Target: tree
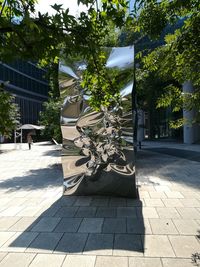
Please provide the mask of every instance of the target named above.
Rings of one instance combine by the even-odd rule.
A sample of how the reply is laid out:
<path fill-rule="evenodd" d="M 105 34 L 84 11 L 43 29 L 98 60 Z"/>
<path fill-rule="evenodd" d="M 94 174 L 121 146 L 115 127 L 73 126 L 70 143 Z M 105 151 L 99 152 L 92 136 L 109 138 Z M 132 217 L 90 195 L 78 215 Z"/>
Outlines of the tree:
<path fill-rule="evenodd" d="M 62 102 L 60 98 L 59 84 L 58 81 L 58 63 L 54 63 L 49 66 L 48 71 L 48 77 L 50 85 L 51 91 L 49 92 L 49 96 L 48 101 L 44 102 L 43 106 L 44 110 L 40 113 L 40 119 L 39 124 L 40 124 L 46 127 L 45 128 L 41 133 L 44 137 L 51 140 L 53 138 L 58 142 L 62 143 L 62 138 L 60 126 L 60 111 Z"/>
<path fill-rule="evenodd" d="M 4 86 L 2 83 L 0 86 L 0 133 L 2 136 L 9 137 L 11 136 L 12 132 L 19 124 L 19 111 L 18 107 L 14 102 L 14 97 L 6 91 L 5 92 Z"/>
<path fill-rule="evenodd" d="M 199 12 L 200 4 L 198 0 L 181 0 L 168 1 L 164 0 L 160 1 L 150 0 L 137 0 L 135 16 L 133 20 L 134 29 L 145 35 L 148 35 L 151 39 L 160 38 L 163 29 L 169 24 L 174 24 L 182 17 L 184 22 L 182 26 L 173 33 L 165 36 L 165 44 L 156 48 L 143 58 L 144 69 L 154 72 L 155 74 L 165 81 L 172 81 L 164 89 L 163 95 L 158 100 L 158 107 L 165 107 L 172 106 L 174 112 L 180 111 L 183 107 L 188 110 L 195 108 L 197 110 L 196 117 L 196 121 L 199 121 L 200 115 L 200 80 L 198 72 L 200 65 L 200 32 L 198 26 L 200 22 L 200 16 Z M 188 80 L 192 82 L 196 90 L 192 93 L 183 94 L 181 90 L 181 85 Z M 181 126 L 183 121 L 184 120 L 178 120 L 178 124 L 174 124 L 174 126 Z"/>
<path fill-rule="evenodd" d="M 62 140 L 60 125 L 60 118 L 61 100 L 58 98 L 53 98 L 51 94 L 48 101 L 44 103 L 44 110 L 40 115 L 40 124 L 45 126 L 45 128 L 42 132 L 42 135 L 46 138 L 50 139 L 50 141 L 53 137 L 57 142 L 61 142 Z"/>
<path fill-rule="evenodd" d="M 105 52 L 101 49 L 102 45 L 109 41 L 105 37 L 109 32 L 109 28 L 121 27 L 125 20 L 127 4 L 125 0 L 103 0 L 101 10 L 98 5 L 98 1 L 92 0 L 78 0 L 78 4 L 81 3 L 88 7 L 88 12 L 81 12 L 78 17 L 71 16 L 68 9 L 64 10 L 61 5 L 54 4 L 52 7 L 57 13 L 51 16 L 47 13 L 43 15 L 40 12 L 33 17 L 35 10 L 34 8 L 35 0 L 7 0 L 1 1 L 0 22 L 0 56 L 3 61 L 12 60 L 15 58 L 33 59 L 38 61 L 40 65 L 50 68 L 50 81 L 52 90 L 49 102 L 45 104 L 46 112 L 41 120 L 48 126 L 48 110 L 51 108 L 57 109 L 59 105 L 58 68 L 58 63 L 61 50 L 66 57 L 73 56 L 78 56 L 88 61 L 88 65 L 87 69 L 84 73 L 82 86 L 86 87 L 91 96 L 90 103 L 94 109 L 99 109 L 102 103 L 108 106 L 119 100 L 119 84 L 107 76 L 105 68 Z M 113 36 L 110 45 L 116 41 Z M 58 127 L 59 119 L 55 125 L 55 129 Z M 49 121 L 52 127 L 51 118 L 49 116 Z M 50 126 L 49 132 L 53 132 Z M 55 106 L 53 107 L 53 101 L 55 102 Z"/>

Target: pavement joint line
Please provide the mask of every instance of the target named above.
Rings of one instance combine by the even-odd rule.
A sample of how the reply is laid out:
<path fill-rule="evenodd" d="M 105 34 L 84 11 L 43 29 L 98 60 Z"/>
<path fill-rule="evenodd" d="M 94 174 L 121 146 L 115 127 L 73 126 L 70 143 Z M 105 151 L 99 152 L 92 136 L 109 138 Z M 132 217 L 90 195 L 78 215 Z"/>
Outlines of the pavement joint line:
<path fill-rule="evenodd" d="M 175 252 L 176 248 L 175 246 L 175 250 L 170 240 L 169 236 L 175 236 L 182 237 L 180 236 L 192 237 L 191 241 L 192 240 L 194 240 L 194 236 L 197 241 L 196 245 L 198 249 L 198 243 L 200 246 L 200 241 L 195 234 L 185 235 L 187 234 L 181 234 L 178 229 L 179 229 L 177 225 L 174 222 L 175 219 L 182 220 L 190 220 L 190 218 L 185 218 L 185 212 L 191 208 L 189 206 L 193 207 L 191 212 L 195 211 L 194 212 L 194 216 L 195 218 L 191 220 L 195 222 L 199 225 L 200 228 L 200 219 L 197 218 L 200 211 L 196 206 L 198 206 L 198 202 L 200 205 L 200 194 L 195 185 L 198 181 L 198 176 L 200 173 L 199 165 L 195 162 L 184 159 L 178 158 L 172 161 L 172 157 L 171 156 L 163 155 L 163 157 L 159 156 L 160 158 L 164 158 L 160 161 L 159 162 L 158 155 L 153 158 L 157 160 L 155 162 L 155 166 L 150 164 L 148 164 L 152 161 L 148 158 L 151 153 L 150 151 L 146 152 L 147 151 L 142 151 L 142 153 L 147 155 L 148 153 L 148 157 L 145 159 L 144 166 L 141 166 L 141 158 L 139 158 L 138 163 L 140 163 L 138 167 L 138 178 L 141 185 L 141 192 L 148 189 L 147 193 L 151 192 L 149 198 L 151 199 L 161 199 L 161 200 L 164 204 L 163 209 L 167 208 L 172 208 L 171 214 L 169 209 L 169 215 L 166 216 L 171 216 L 173 217 L 166 218 L 162 218 L 162 217 L 161 213 L 158 213 L 158 207 L 153 204 L 152 207 L 148 205 L 148 208 L 154 208 L 159 217 L 158 219 L 164 219 L 172 221 L 172 223 L 175 228 L 178 232 L 176 235 L 166 235 L 170 245 L 171 246 L 174 253 L 175 257 L 170 257 L 172 259 L 191 259 L 188 253 L 188 257 L 183 257 L 177 256 Z M 21 193 L 21 191 L 23 188 L 23 184 L 21 184 L 21 189 L 18 191 L 14 192 L 15 188 L 11 183 L 11 187 L 3 190 L 3 186 L 2 188 L 3 183 L 1 183 L 12 179 L 9 173 L 8 172 L 4 172 L 2 182 L 0 183 L 0 198 L 3 197 L 9 197 L 10 199 L 11 200 L 7 203 L 14 201 L 15 198 L 20 204 L 16 205 L 19 206 L 23 206 L 20 199 L 19 202 L 17 199 L 22 195 L 26 195 L 27 199 L 28 200 L 29 200 L 28 196 L 30 193 L 33 194 L 34 198 L 36 198 L 37 192 L 35 191 L 38 191 L 38 197 L 40 193 L 41 195 L 41 200 L 50 199 L 54 197 L 56 198 L 55 203 L 61 197 L 60 192 L 58 193 L 53 194 L 54 190 L 60 190 L 59 187 L 59 179 L 62 178 L 56 179 L 56 181 L 55 186 L 50 186 L 51 181 L 52 182 L 51 178 L 49 181 L 46 188 L 44 186 L 40 188 L 41 193 L 36 188 L 32 187 L 28 193 L 29 194 Z M 188 198 L 193 199 L 197 199 L 194 201 L 190 200 L 190 204 L 185 205 L 185 201 L 188 201 L 186 200 L 182 201 L 178 198 L 175 198 L 175 201 L 177 201 L 177 206 L 180 206 L 178 202 L 178 201 L 182 203 L 183 204 L 183 208 L 185 208 L 183 215 L 181 211 L 182 207 L 177 208 L 175 204 L 170 207 L 170 201 L 168 206 L 168 202 L 159 197 L 159 195 L 155 198 L 153 192 L 157 192 L 161 197 L 166 195 L 164 191 L 160 193 L 159 188 L 154 187 L 154 185 L 149 185 L 150 180 L 146 182 L 145 186 L 145 181 L 139 179 L 147 179 L 144 177 L 149 177 L 147 178 L 151 179 L 147 172 L 142 174 L 142 170 L 143 172 L 145 168 L 147 171 L 149 167 L 150 168 L 151 174 L 159 179 L 160 186 L 162 186 L 162 181 L 164 182 L 163 185 L 166 185 L 170 190 L 172 192 L 177 191 L 175 192 L 179 192 L 184 196 L 183 200 Z M 19 168 L 20 171 L 14 176 L 21 177 L 25 177 L 28 172 L 29 168 L 33 171 L 41 169 L 46 171 L 50 166 L 52 164 L 54 164 L 54 158 L 50 159 L 50 156 L 46 157 L 46 158 L 42 156 L 41 162 L 44 162 L 45 165 L 46 166 L 35 166 L 38 168 L 33 168 L 37 163 L 39 156 L 38 158 L 33 160 L 31 165 L 30 163 L 26 168 Z M 82 223 L 84 218 L 97 218 L 97 214 L 98 210 L 101 207 L 105 207 L 103 208 L 109 207 L 114 209 L 118 206 L 119 208 L 123 206 L 128 207 L 128 200 L 122 201 L 120 206 L 120 203 L 115 203 L 115 199 L 113 202 L 110 197 L 107 204 L 106 200 L 103 204 L 95 206 L 94 204 L 93 197 L 88 208 L 92 206 L 92 207 L 96 208 L 95 213 L 94 215 L 87 217 L 80 217 L 81 219 L 77 232 L 79 231 L 81 224 Z M 4 230 L 0 231 L 1 232 L 13 232 L 9 230 L 16 224 L 20 221 L 20 216 L 19 219 L 13 224 Z M 5 161 L 2 163 L 1 159 L 0 161 L 1 161 L 0 165 L 3 164 L 7 163 L 8 165 L 7 166 L 11 165 L 16 160 L 11 160 Z M 14 152 L 11 152 L 9 158 L 13 155 L 18 153 L 25 154 L 27 154 L 27 151 L 22 151 L 22 153 L 19 151 L 18 150 L 15 154 L 16 151 L 12 151 Z M 145 219 L 148 223 L 149 221 L 150 228 L 152 233 L 146 234 L 144 235 L 152 235 L 153 237 L 152 226 L 148 217 Z M 146 200 L 148 196 L 144 194 L 142 195 L 145 200 L 144 201 L 143 206 L 144 208 L 149 200 Z M 9 204 L 4 206 L 3 205 L 3 210 L 1 207 L 1 212 L 6 210 L 10 206 L 11 208 L 13 204 Z M 50 211 L 50 215 L 45 217 L 51 218 L 55 218 L 55 215 L 57 211 L 53 215 L 54 211 Z M 61 267 L 63 265 L 66 258 L 66 253 L 63 253 L 59 252 L 59 254 L 64 255 L 63 262 L 61 263 Z M 170 258 L 166 256 L 167 257 L 157 257 L 161 260 L 162 267 L 164 263 L 162 259 L 168 259 Z M 89 237 L 89 233 L 87 233 L 87 238 L 84 244 L 83 250 L 83 252 L 85 248 Z M 127 224 L 128 219 L 129 218 L 125 217 L 124 218 L 126 222 L 126 233 L 123 234 L 127 234 L 128 225 Z M 36 216 L 39 218 L 43 218 L 43 214 L 42 210 L 46 207 L 41 207 L 40 211 L 42 212 L 40 216 Z M 47 197 L 48 193 L 53 195 L 51 197 L 47 198 L 44 198 L 42 192 L 47 195 L 45 196 Z M 114 249 L 114 241 L 117 234 L 118 233 L 114 233 L 113 236 L 114 236 L 112 244 L 112 246 Z M 19 211 L 16 215 L 12 216 L 4 216 L 10 218 L 19 217 L 17 216 L 20 211 Z M 103 227 L 106 218 L 111 218 L 109 217 L 102 217 L 103 219 L 103 224 L 100 226 Z M 57 243 L 57 247 L 64 234 L 63 232 L 60 238 Z M 77 216 L 75 215 L 78 214 L 78 210 L 80 209 L 80 205 L 76 212 L 72 218 Z M 170 200 L 173 201 L 173 198 L 172 198 L 167 197 L 163 199 Z M 175 212 L 180 216 L 178 217 L 173 218 L 177 214 L 173 215 L 173 212 Z M 187 198 L 187 194 L 188 190 L 190 192 L 191 196 Z M 134 219 L 136 220 L 140 218 L 139 213 L 135 215 L 138 216 Z M 47 212 L 50 207 L 54 205 L 54 203 L 53 203 L 47 207 Z M 8 169 L 14 173 L 15 172 L 15 168 L 11 168 L 13 169 Z M 74 202 L 69 207 L 75 206 L 74 205 L 77 199 L 77 197 Z M 113 219 L 122 218 L 123 216 L 122 217 L 118 216 L 119 217 L 110 217 Z M 95 266 L 97 261 L 97 256 L 95 256 L 95 263 L 94 267 Z M 32 253 L 36 255 L 34 256 L 39 255 L 43 253 L 39 253 L 35 254 L 33 251 Z M 196 174 L 194 176 L 193 174 L 194 166 Z M 30 189 L 25 185 L 25 191 Z M 192 193 L 193 191 L 196 195 L 192 198 Z M 2 245 L 2 246 L 12 238 L 12 236 Z M 132 256 L 135 258 L 141 258 L 141 256 Z M 188 180 L 188 177 L 193 177 L 191 181 Z M 33 153 L 29 155 L 35 156 L 36 154 L 37 153 Z M 166 181 L 168 182 L 172 182 L 171 184 L 166 184 L 165 180 Z M 115 257 L 113 254 L 113 249 L 112 250 L 112 255 L 113 259 Z M 51 255 L 50 250 L 48 254 L 48 251 L 46 255 Z M 43 154 L 42 149 L 41 152 L 39 150 L 39 154 Z M 25 254 L 30 253 L 32 252 L 25 251 Z M 1 254 L 5 256 L 4 257 L 8 255 L 9 253 L 6 254 Z M 15 233 L 19 233 L 19 231 L 16 231 L 18 232 L 13 231 L 15 235 Z M 169 180 L 169 176 L 174 179 Z M 138 235 L 137 233 L 133 233 L 132 235 Z M 52 252 L 52 253 L 56 250 L 56 246 Z M 22 232 L 31 232 L 26 230 Z M 9 155 L 7 154 L 4 158 L 4 159 Z M 172 174 L 176 172 L 176 176 Z M 32 218 L 32 216 L 28 216 L 26 217 Z M 30 243 L 28 247 L 32 247 Z M 34 240 L 38 237 L 35 237 L 35 239 L 31 241 L 34 242 Z M 1 153 L 0 158 L 2 158 L 2 154 Z M 126 258 L 132 258 L 127 256 L 126 256 Z M 180 167 L 181 167 L 181 171 L 179 172 Z M 158 180 L 152 180 L 156 182 Z M 142 187 L 144 186 L 148 187 L 146 188 Z M 144 254 L 142 258 L 144 258 L 145 260 Z M 49 156 L 50 154 L 52 152 L 49 152 Z M 157 170 L 156 169 L 156 165 L 157 167 L 158 165 Z M 171 195 L 175 197 L 177 196 L 173 195 Z M 129 265 L 129 260 L 128 262 L 128 267 Z M 43 206 L 47 204 L 43 203 L 44 204 Z M 19 252 L 14 252 L 17 253 L 21 253 Z M 166 168 L 168 168 L 168 172 L 167 170 Z M 5 177 L 9 177 L 8 179 Z M 10 192 L 8 191 L 10 188 Z M 98 204 L 98 200 L 96 203 Z M 87 213 L 87 209 L 86 207 L 86 211 Z M 62 206 L 65 207 L 65 205 Z M 138 205 L 137 208 L 139 208 Z M 2 227 L 4 227 L 3 224 Z M 199 151 L 200 153 L 200 148 Z M 22 159 L 23 161 L 23 156 Z M 57 176 L 57 171 L 56 174 Z M 187 217 L 187 213 L 186 216 Z"/>

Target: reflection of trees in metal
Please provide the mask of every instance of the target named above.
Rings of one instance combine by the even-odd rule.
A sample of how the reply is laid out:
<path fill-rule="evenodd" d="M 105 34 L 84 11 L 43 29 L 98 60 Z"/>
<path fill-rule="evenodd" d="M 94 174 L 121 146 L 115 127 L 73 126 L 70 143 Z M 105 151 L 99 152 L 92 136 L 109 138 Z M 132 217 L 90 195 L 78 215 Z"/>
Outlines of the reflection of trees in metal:
<path fill-rule="evenodd" d="M 135 177 L 133 145 L 133 132 L 132 103 L 131 99 L 133 84 L 133 74 L 134 52 L 133 47 L 124 47 L 122 48 L 113 48 L 110 52 L 107 62 L 107 67 L 112 69 L 112 74 L 119 79 L 122 86 L 120 94 L 121 98 L 120 103 L 118 103 L 111 110 L 105 107 L 101 107 L 101 112 L 94 111 L 89 107 L 88 100 L 89 96 L 78 87 L 80 80 L 80 71 L 86 67 L 82 64 L 74 64 L 74 69 L 65 65 L 64 60 L 60 65 L 60 86 L 61 96 L 65 97 L 61 113 L 61 126 L 63 138 L 63 145 L 62 158 L 64 177 L 65 194 L 75 194 L 80 195 L 93 194 L 112 195 L 136 197 L 137 193 L 135 182 Z"/>

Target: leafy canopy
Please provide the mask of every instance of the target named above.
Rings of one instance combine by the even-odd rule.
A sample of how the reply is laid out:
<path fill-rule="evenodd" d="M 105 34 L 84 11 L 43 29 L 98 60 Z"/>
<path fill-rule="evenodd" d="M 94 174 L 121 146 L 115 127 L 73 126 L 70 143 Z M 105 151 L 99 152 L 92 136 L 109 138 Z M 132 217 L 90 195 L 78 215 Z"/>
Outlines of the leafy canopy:
<path fill-rule="evenodd" d="M 139 32 L 144 35 L 148 35 L 151 40 L 158 38 L 163 34 L 163 29 L 170 24 L 174 24 L 179 20 L 183 20 L 183 25 L 172 33 L 165 36 L 165 43 L 162 45 L 150 51 L 145 51 L 145 55 L 142 59 L 142 65 L 144 70 L 152 73 L 164 81 L 164 83 L 168 81 L 167 86 L 163 87 L 164 91 L 157 101 L 157 107 L 172 107 L 174 112 L 180 111 L 183 107 L 187 110 L 196 109 L 196 121 L 200 121 L 200 78 L 199 74 L 200 64 L 200 29 L 198 25 L 200 24 L 200 2 L 197 0 L 171 0 L 173 1 L 163 0 L 159 1 L 153 0 L 136 0 L 136 10 L 134 14 L 133 23 L 135 31 Z M 181 87 L 185 81 L 191 81 L 194 87 L 194 92 L 192 93 L 183 94 Z M 180 119 L 177 125 L 181 126 Z"/>
<path fill-rule="evenodd" d="M 98 5 L 98 1 L 92 0 L 77 0 L 78 4 L 82 3 L 87 6 L 87 12 L 82 12 L 76 17 L 69 14 L 69 9 L 63 9 L 62 5 L 55 4 L 51 7 L 57 12 L 53 15 L 37 13 L 35 11 L 35 0 L 0 0 L 0 57 L 2 61 L 12 60 L 16 58 L 31 59 L 37 60 L 42 66 L 46 66 L 51 69 L 56 65 L 58 66 L 60 50 L 66 58 L 70 56 L 78 56 L 86 60 L 89 63 L 87 69 L 83 75 L 83 81 L 82 85 L 91 94 L 90 103 L 93 108 L 98 110 L 103 105 L 110 106 L 119 99 L 119 86 L 117 82 L 106 75 L 105 64 L 105 55 L 101 48 L 105 43 L 105 37 L 109 32 L 110 24 L 113 28 L 120 27 L 125 23 L 127 5 L 126 0 L 102 0 L 101 9 Z M 47 116 L 49 110 L 53 107 L 53 99 L 59 97 L 57 77 L 55 75 L 50 100 L 46 105 Z M 57 101 L 55 99 L 55 108 L 58 109 Z M 44 114 L 43 121 L 47 122 Z"/>
<path fill-rule="evenodd" d="M 14 102 L 14 97 L 6 91 L 5 92 L 4 85 L 5 84 L 1 84 L 0 87 L 0 135 L 2 135 L 6 137 L 10 137 L 12 132 L 19 124 L 19 111 L 17 106 Z"/>

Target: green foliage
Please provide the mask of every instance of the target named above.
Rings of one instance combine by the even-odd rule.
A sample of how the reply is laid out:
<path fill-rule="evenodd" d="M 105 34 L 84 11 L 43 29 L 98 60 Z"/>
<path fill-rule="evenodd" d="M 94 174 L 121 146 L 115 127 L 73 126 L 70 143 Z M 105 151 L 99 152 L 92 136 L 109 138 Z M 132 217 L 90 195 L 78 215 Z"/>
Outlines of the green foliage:
<path fill-rule="evenodd" d="M 2 83 L 0 86 L 0 134 L 6 137 L 10 137 L 14 129 L 16 129 L 19 124 L 19 111 L 18 107 L 14 102 L 14 97 L 6 91 L 5 92 L 4 86 Z"/>
<path fill-rule="evenodd" d="M 113 78 L 113 73 L 107 74 L 105 67 L 105 53 L 102 48 L 106 44 L 112 45 L 116 42 L 115 33 L 115 29 L 122 27 L 125 21 L 127 5 L 126 0 L 103 0 L 101 9 L 98 5 L 98 1 L 90 0 L 77 0 L 78 4 L 82 3 L 88 7 L 87 13 L 82 11 L 78 17 L 69 15 L 69 9 L 63 9 L 62 5 L 55 4 L 51 7 L 56 11 L 55 15 L 43 14 L 39 13 L 32 16 L 35 11 L 34 7 L 35 1 L 14 0 L 6 1 L 1 0 L 0 27 L 0 57 L 2 61 L 12 60 L 16 58 L 33 59 L 38 61 L 40 65 L 50 67 L 50 84 L 52 89 L 49 101 L 45 104 L 40 123 L 46 126 L 44 134 L 59 140 L 60 136 L 60 131 L 58 128 L 59 122 L 60 104 L 58 82 L 58 63 L 61 50 L 65 57 L 76 56 L 86 60 L 88 63 L 87 69 L 84 73 L 82 87 L 91 95 L 90 104 L 94 109 L 99 110 L 102 105 L 109 107 L 119 101 L 119 93 L 120 83 Z M 111 40 L 106 37 L 110 30 L 111 26 L 113 30 Z"/>
<path fill-rule="evenodd" d="M 100 110 L 102 106 L 107 107 L 111 107 L 115 105 L 115 103 L 119 102 L 119 98 L 120 83 L 117 83 L 117 80 L 114 78 L 111 79 L 112 75 L 109 75 L 108 71 L 105 66 L 106 60 L 105 52 L 100 52 L 97 59 L 97 55 L 91 56 L 92 57 L 88 60 L 88 64 L 87 69 L 83 74 L 83 81 L 81 85 L 85 90 L 91 96 L 89 100 L 91 107 L 92 107 L 96 110 Z"/>
<path fill-rule="evenodd" d="M 162 95 L 158 98 L 157 107 L 170 107 L 172 111 L 177 112 L 183 108 L 187 110 L 196 109 L 196 122 L 200 116 L 200 103 L 199 99 L 200 89 L 200 77 L 198 71 L 200 67 L 200 31 L 199 27 L 200 19 L 200 2 L 197 0 L 175 0 L 171 1 L 165 0 L 160 1 L 150 0 L 137 0 L 137 11 L 134 16 L 133 25 L 135 31 L 138 31 L 144 35 L 148 35 L 151 39 L 160 38 L 164 28 L 167 25 L 176 23 L 180 18 L 184 19 L 183 26 L 172 33 L 165 36 L 165 44 L 154 49 L 147 54 L 142 60 L 143 69 L 152 72 L 157 77 L 167 83 L 164 86 Z M 181 86 L 186 81 L 191 81 L 195 89 L 195 91 L 191 94 L 181 94 Z M 171 126 L 175 127 L 175 125 L 179 126 L 185 121 L 180 119 L 177 123 L 172 123 Z"/>
<path fill-rule="evenodd" d="M 49 94 L 49 98 L 48 101 L 43 104 L 44 111 L 40 112 L 40 119 L 39 124 L 43 125 L 46 127 L 45 128 L 42 132 L 42 136 L 50 140 L 53 138 L 58 142 L 61 142 L 62 139 L 61 135 L 60 122 L 60 116 L 61 102 L 59 89 L 58 76 L 58 63 L 54 63 L 49 66 L 48 71 L 48 76 L 51 90 Z"/>
<path fill-rule="evenodd" d="M 152 0 L 153 1 L 145 1 L 144 4 L 143 8 L 141 10 L 140 15 L 138 18 L 136 29 L 143 32 L 153 38 L 155 38 L 159 37 L 162 31 L 167 24 L 167 19 L 165 15 L 165 10 L 163 9 L 163 5 L 156 1 Z"/>
<path fill-rule="evenodd" d="M 56 11 L 56 14 L 51 16 L 47 13 L 43 15 L 39 13 L 36 17 L 31 16 L 34 10 L 34 1 L 13 0 L 11 1 L 3 2 L 4 7 L 1 12 L 0 25 L 0 57 L 4 60 L 11 59 L 15 56 L 31 59 L 38 59 L 41 65 L 50 65 L 58 63 L 61 48 L 66 57 L 77 54 L 88 61 L 88 68 L 84 75 L 84 86 L 86 86 L 88 91 L 90 90 L 92 106 L 98 108 L 102 105 L 118 100 L 118 89 L 115 83 L 105 76 L 105 63 L 103 59 L 103 54 L 101 47 L 110 41 L 104 37 L 109 33 L 111 24 L 114 32 L 117 27 L 122 27 L 125 21 L 127 5 L 126 0 L 103 0 L 101 10 L 96 1 L 90 0 L 79 0 L 78 4 L 82 3 L 88 7 L 88 12 L 81 12 L 77 18 L 70 15 L 68 9 L 64 10 L 61 5 L 55 4 L 51 7 Z M 110 46 L 117 40 L 113 34 Z M 20 17 L 17 23 L 15 17 Z M 94 85 L 95 89 L 92 89 Z"/>
<path fill-rule="evenodd" d="M 177 87 L 172 84 L 167 85 L 169 86 L 164 87 L 164 93 L 158 98 L 157 102 L 157 106 L 158 108 L 165 107 L 165 108 L 170 107 L 172 108 L 172 112 L 176 112 L 180 111 L 183 107 L 183 97 L 181 89 Z"/>
<path fill-rule="evenodd" d="M 182 118 L 176 120 L 172 120 L 169 122 L 169 126 L 174 129 L 177 129 L 183 126 L 184 122 L 185 123 L 187 122 Z"/>
<path fill-rule="evenodd" d="M 126 1 L 122 0 L 112 0 L 108 1 L 102 1 L 102 9 L 100 10 L 91 6 L 88 11 L 88 14 L 82 13 L 78 19 L 78 35 L 74 34 L 74 40 L 77 53 L 81 54 L 87 63 L 87 68 L 84 72 L 82 86 L 90 96 L 90 105 L 96 110 L 100 110 L 101 106 L 112 107 L 114 103 L 119 102 L 119 97 L 120 83 L 113 77 L 113 73 L 109 74 L 105 67 L 106 59 L 106 52 L 101 48 L 106 45 L 112 45 L 116 40 L 115 34 L 114 32 L 116 27 L 122 27 L 125 21 L 127 4 L 126 6 Z M 110 30 L 110 25 L 112 28 L 112 42 L 109 43 L 105 36 L 107 36 Z"/>
<path fill-rule="evenodd" d="M 45 126 L 45 128 L 42 132 L 42 135 L 46 138 L 50 140 L 53 138 L 58 142 L 61 142 L 62 138 L 61 136 L 60 123 L 60 116 L 61 102 L 59 98 L 52 98 L 52 96 L 51 95 L 48 101 L 44 103 L 44 111 L 40 113 L 40 124 Z"/>

